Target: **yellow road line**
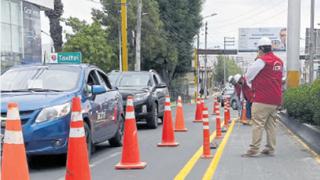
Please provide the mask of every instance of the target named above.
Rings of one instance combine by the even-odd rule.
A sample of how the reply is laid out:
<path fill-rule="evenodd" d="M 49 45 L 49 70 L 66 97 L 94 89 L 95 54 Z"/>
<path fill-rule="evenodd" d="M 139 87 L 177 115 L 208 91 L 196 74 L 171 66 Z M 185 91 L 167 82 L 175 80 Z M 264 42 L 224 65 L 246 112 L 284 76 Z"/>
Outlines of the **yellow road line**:
<path fill-rule="evenodd" d="M 213 177 L 219 162 L 224 150 L 226 144 L 234 127 L 235 123 L 235 122 L 233 119 L 231 126 L 229 127 L 227 132 L 221 143 L 218 148 L 216 153 L 214 157 L 206 171 L 202 179 L 203 180 L 209 180 Z"/>
<path fill-rule="evenodd" d="M 190 172 L 196 163 L 199 158 L 201 157 L 203 150 L 203 146 L 201 146 L 192 157 L 185 165 L 175 177 L 174 180 L 181 180 L 185 179 L 185 178 Z M 215 131 L 211 134 L 210 139 L 210 143 L 216 136 L 216 131 Z M 225 126 L 224 125 L 224 122 L 222 122 L 221 127 Z"/>

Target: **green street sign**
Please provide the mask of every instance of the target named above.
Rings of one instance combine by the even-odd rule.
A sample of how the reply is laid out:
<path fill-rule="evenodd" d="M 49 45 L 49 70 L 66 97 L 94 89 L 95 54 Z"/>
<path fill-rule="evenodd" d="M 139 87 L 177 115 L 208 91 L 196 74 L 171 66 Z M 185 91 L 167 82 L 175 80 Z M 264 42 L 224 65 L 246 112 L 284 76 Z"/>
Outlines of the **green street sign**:
<path fill-rule="evenodd" d="M 68 64 L 80 64 L 82 60 L 82 57 L 81 52 L 60 52 L 58 53 L 53 53 L 51 54 L 49 63 Z"/>

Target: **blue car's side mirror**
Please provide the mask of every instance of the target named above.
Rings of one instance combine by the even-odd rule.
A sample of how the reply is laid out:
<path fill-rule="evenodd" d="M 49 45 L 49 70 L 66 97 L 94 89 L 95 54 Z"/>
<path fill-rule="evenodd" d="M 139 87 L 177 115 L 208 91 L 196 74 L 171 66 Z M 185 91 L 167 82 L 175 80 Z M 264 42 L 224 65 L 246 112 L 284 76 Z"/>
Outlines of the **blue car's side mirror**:
<path fill-rule="evenodd" d="M 93 85 L 92 88 L 92 94 L 95 95 L 101 94 L 106 92 L 106 90 L 104 86 L 98 85 Z"/>

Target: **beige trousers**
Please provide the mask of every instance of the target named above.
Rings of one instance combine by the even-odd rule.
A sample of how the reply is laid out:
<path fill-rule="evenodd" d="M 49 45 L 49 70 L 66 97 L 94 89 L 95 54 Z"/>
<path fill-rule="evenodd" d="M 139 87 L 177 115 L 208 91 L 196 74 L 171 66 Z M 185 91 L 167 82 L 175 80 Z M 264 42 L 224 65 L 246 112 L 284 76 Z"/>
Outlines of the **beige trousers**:
<path fill-rule="evenodd" d="M 272 152 L 274 152 L 276 144 L 276 120 L 277 106 L 275 105 L 271 105 L 260 103 L 253 103 L 252 106 L 252 119 L 253 123 L 252 136 L 252 141 L 250 146 L 251 150 L 255 151 L 259 151 L 259 150 L 261 143 L 264 128 L 266 130 L 267 140 L 266 149 L 267 149 Z"/>

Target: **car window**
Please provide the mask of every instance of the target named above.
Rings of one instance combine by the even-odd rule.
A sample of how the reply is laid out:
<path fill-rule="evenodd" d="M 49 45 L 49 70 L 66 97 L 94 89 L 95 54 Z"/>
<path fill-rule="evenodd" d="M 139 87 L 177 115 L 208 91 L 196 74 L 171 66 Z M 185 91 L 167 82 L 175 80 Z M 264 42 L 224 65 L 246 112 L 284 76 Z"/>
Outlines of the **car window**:
<path fill-rule="evenodd" d="M 87 83 L 89 86 L 96 85 L 100 85 L 99 79 L 96 73 L 95 74 L 95 70 L 91 70 L 88 76 Z"/>
<path fill-rule="evenodd" d="M 98 74 L 100 78 L 101 85 L 105 86 L 106 90 L 108 90 L 112 89 L 112 87 L 108 78 L 105 74 L 100 71 L 97 71 Z"/>
<path fill-rule="evenodd" d="M 158 85 L 159 83 L 159 82 L 155 74 L 154 73 L 153 78 L 155 85 Z"/>
<path fill-rule="evenodd" d="M 162 83 L 162 81 L 161 77 L 157 74 L 155 74 L 156 77 L 159 83 Z"/>
<path fill-rule="evenodd" d="M 152 86 L 152 82 L 149 74 L 139 73 L 126 73 L 128 74 L 123 74 L 119 81 L 119 87 L 145 87 Z"/>
<path fill-rule="evenodd" d="M 120 75 L 120 73 L 112 73 L 114 72 L 108 74 L 108 78 L 112 86 L 115 86 L 116 85 L 116 81 L 117 81 Z"/>

